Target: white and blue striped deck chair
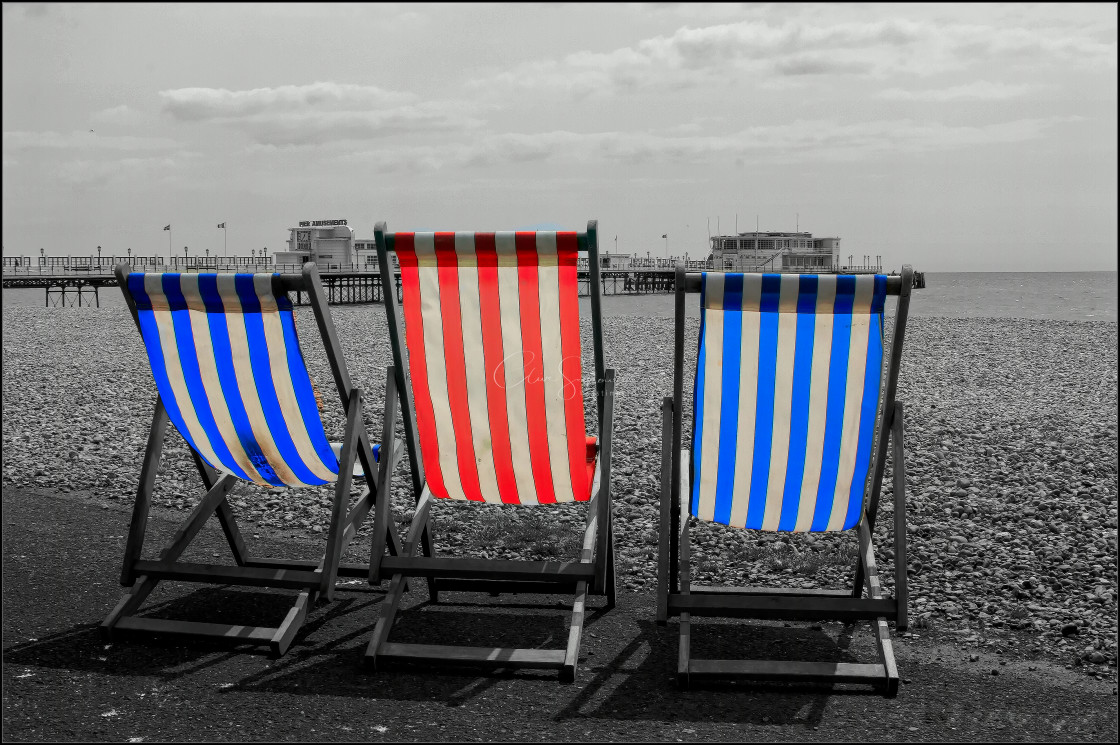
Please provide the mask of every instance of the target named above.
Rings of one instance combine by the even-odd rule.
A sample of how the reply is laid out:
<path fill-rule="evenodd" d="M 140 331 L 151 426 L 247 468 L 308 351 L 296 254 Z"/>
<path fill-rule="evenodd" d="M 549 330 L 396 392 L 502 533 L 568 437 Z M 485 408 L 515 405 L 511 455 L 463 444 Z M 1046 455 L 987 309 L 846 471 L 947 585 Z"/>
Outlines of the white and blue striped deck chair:
<path fill-rule="evenodd" d="M 403 448 L 392 436 L 397 400 L 393 375 L 389 373 L 382 441 L 390 447 L 372 446 L 363 425 L 361 391 L 351 383 L 314 264 L 308 263 L 301 274 L 237 273 L 143 273 L 120 264 L 114 272 L 140 332 L 158 394 L 125 552 L 120 584 L 131 588 L 100 626 L 105 639 L 123 632 L 186 636 L 267 645 L 275 656 L 286 652 L 315 598 L 332 599 L 337 576 L 368 577 L 369 565 L 340 565 L 340 556 L 378 499 Z M 246 481 L 270 489 L 335 484 L 326 551 L 320 561 L 251 558 L 228 501 L 233 488 Z M 276 627 L 233 625 L 135 615 L 146 598 L 161 580 L 297 589 L 301 591 L 283 621 Z M 148 514 L 166 429 L 170 422 L 188 443 L 206 492 L 173 540 L 154 561 L 142 558 Z M 290 292 L 306 294 L 313 310 L 346 418 L 342 443 L 328 443 L 314 387 L 297 336 Z M 211 516 L 217 517 L 237 565 L 200 564 L 178 560 Z M 349 506 L 353 478 L 364 478 L 366 486 L 353 508 Z M 394 533 L 390 538 L 391 550 L 400 549 Z M 286 491 L 284 498 L 297 499 L 298 491 Z"/>
<path fill-rule="evenodd" d="M 685 687 L 693 676 L 741 677 L 765 680 L 872 683 L 894 696 L 899 683 L 887 623 L 891 619 L 899 630 L 907 627 L 907 597 L 902 406 L 895 394 L 913 273 L 908 265 L 900 275 L 834 275 L 691 273 L 677 269 L 674 395 L 663 400 L 662 492 L 657 621 L 664 624 L 670 615 L 680 616 L 678 682 Z M 855 530 L 859 548 L 853 588 L 840 590 L 701 586 L 690 583 L 689 518 L 744 530 L 793 533 Z M 879 663 L 696 659 L 690 655 L 691 615 L 767 619 L 872 621 L 880 656 Z M 895 588 L 893 596 L 883 596 L 871 543 L 889 443 L 893 437 Z M 682 448 L 685 292 L 700 290 L 701 319 L 694 391 L 691 452 Z M 889 351 L 884 349 L 884 311 L 887 294 L 898 296 Z"/>

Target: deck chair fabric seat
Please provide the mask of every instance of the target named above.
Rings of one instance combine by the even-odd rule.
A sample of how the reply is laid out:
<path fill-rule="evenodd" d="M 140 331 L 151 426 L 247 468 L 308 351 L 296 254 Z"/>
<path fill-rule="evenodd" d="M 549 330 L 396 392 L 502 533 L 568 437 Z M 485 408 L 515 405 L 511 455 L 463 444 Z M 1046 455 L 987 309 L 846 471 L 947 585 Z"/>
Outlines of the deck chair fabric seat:
<path fill-rule="evenodd" d="M 350 383 L 314 264 L 306 264 L 301 275 L 133 272 L 126 264 L 116 267 L 116 276 L 139 329 L 158 394 L 126 549 L 121 584 L 131 589 L 100 626 L 107 639 L 122 631 L 170 634 L 266 643 L 275 655 L 286 651 L 314 599 L 332 597 L 341 553 L 367 515 L 400 450 L 393 441 L 391 425 L 382 429 L 391 455 L 382 462 L 382 445 L 371 446 L 361 419 L 361 392 Z M 227 501 L 234 488 L 246 482 L 272 490 L 333 484 L 335 492 L 325 554 L 319 562 L 251 558 Z M 276 627 L 228 626 L 136 616 L 138 608 L 160 580 L 183 580 L 302 589 L 285 620 Z M 167 423 L 172 424 L 188 443 L 206 491 L 194 511 L 156 562 L 141 558 L 148 512 Z M 320 414 L 317 392 L 309 374 L 297 334 L 289 290 L 308 294 L 347 419 L 343 442 L 329 443 Z M 178 560 L 210 516 L 217 516 L 237 566 L 185 563 Z M 356 473 L 367 482 L 363 493 L 348 515 L 350 487 Z M 368 574 L 368 564 L 343 570 L 352 577 Z M 395 403 L 387 403 L 387 416 L 395 413 Z"/>
<path fill-rule="evenodd" d="M 127 281 L 156 386 L 172 423 L 208 465 L 263 486 L 306 486 L 333 483 L 338 477 L 338 460 L 328 444 L 295 331 L 291 304 L 286 295 L 274 292 L 272 274 L 135 273 L 128 274 Z"/>
<path fill-rule="evenodd" d="M 405 546 L 422 553 L 405 558 L 386 557 L 374 568 L 382 553 L 376 529 L 370 581 L 391 576 L 389 596 L 366 654 L 374 668 L 388 659 L 455 660 L 494 665 L 558 668 L 566 681 L 574 677 L 586 593 L 603 594 L 613 606 L 614 592 L 610 483 L 613 371 L 605 368 L 601 338 L 596 232 L 594 220 L 585 232 L 389 233 L 382 222 L 374 229 L 385 283 L 390 282 L 388 254 L 394 252 L 401 268 L 403 330 L 392 292 L 385 295 L 410 460 L 417 510 Z M 405 576 L 426 576 L 434 601 L 440 588 L 518 591 L 534 588 L 576 592 L 569 647 L 553 652 L 511 649 L 454 651 L 388 642 Z M 590 502 L 584 549 L 563 571 L 547 563 L 436 559 L 426 530 L 430 504 L 437 499 L 545 507 L 555 503 Z M 587 435 L 582 380 L 577 258 L 585 250 L 593 267 L 592 316 L 596 371 L 597 436 Z"/>
<path fill-rule="evenodd" d="M 701 293 L 702 322 L 696 375 L 693 438 L 693 481 L 689 513 L 701 519 L 735 527 L 772 531 L 835 531 L 851 529 L 858 522 L 869 464 L 880 385 L 883 346 L 881 320 L 885 300 L 886 276 L 703 274 Z"/>
<path fill-rule="evenodd" d="M 659 623 L 671 615 L 681 616 L 678 680 L 686 686 L 691 675 L 742 675 L 764 679 L 857 680 L 883 686 L 892 696 L 898 686 L 886 619 L 906 628 L 905 516 L 901 404 L 894 399 L 912 275 L 907 266 L 901 276 L 705 273 L 690 275 L 678 268 L 674 396 L 663 401 L 662 548 L 659 558 Z M 740 529 L 789 533 L 858 531 L 860 548 L 852 590 L 799 592 L 788 588 L 708 588 L 689 584 L 688 517 Z M 694 614 L 763 618 L 869 619 L 875 624 L 881 660 L 879 665 L 696 660 L 689 653 L 690 616 Z M 888 441 L 894 435 L 896 597 L 883 598 L 871 543 Z M 701 319 L 694 390 L 691 452 L 681 449 L 684 292 L 701 292 Z M 899 296 L 889 358 L 884 354 L 883 317 L 887 293 Z"/>

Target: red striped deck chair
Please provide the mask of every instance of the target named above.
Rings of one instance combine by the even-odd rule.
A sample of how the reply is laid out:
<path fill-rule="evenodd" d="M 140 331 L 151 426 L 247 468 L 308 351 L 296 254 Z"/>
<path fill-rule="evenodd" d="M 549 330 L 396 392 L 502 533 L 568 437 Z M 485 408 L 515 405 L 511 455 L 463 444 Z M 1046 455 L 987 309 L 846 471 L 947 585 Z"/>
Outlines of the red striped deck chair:
<path fill-rule="evenodd" d="M 142 338 L 158 393 L 124 556 L 121 584 L 131 589 L 102 623 L 102 635 L 108 639 L 127 633 L 185 636 L 266 645 L 277 657 L 286 651 L 316 598 L 332 599 L 337 576 L 368 577 L 369 564 L 340 564 L 340 555 L 372 508 L 404 450 L 392 431 L 397 405 L 392 375 L 387 385 L 382 446 L 372 446 L 362 423 L 362 392 L 351 384 L 315 265 L 308 262 L 300 274 L 135 273 L 124 263 L 114 271 Z M 251 557 L 228 500 L 235 487 L 246 482 L 271 489 L 334 484 L 334 496 L 324 555 L 317 561 Z M 244 626 L 136 615 L 147 596 L 164 580 L 301 590 L 290 610 L 277 627 Z M 165 433 L 170 422 L 187 442 L 206 493 L 157 559 L 142 558 L 148 516 Z M 346 417 L 342 443 L 329 443 L 296 331 L 289 291 L 308 295 Z M 232 566 L 179 560 L 211 516 L 217 517 L 236 564 Z M 362 495 L 348 512 L 353 478 L 366 480 Z M 298 491 L 286 491 L 283 499 L 298 500 Z M 391 547 L 399 551 L 399 541 L 390 536 Z"/>
<path fill-rule="evenodd" d="M 902 405 L 895 396 L 913 274 L 907 265 L 900 276 L 694 273 L 677 268 L 674 395 L 663 400 L 662 492 L 657 621 L 663 625 L 671 614 L 680 617 L 678 681 L 684 687 L 696 676 L 742 677 L 760 680 L 870 683 L 895 696 L 898 678 L 887 621 L 907 627 L 906 527 Z M 743 530 L 793 533 L 854 530 L 859 544 L 852 588 L 809 590 L 785 587 L 724 587 L 693 585 L 690 580 L 689 518 Z M 879 663 L 696 659 L 690 655 L 690 620 L 692 615 L 767 619 L 871 621 L 876 637 Z M 889 445 L 893 445 L 894 551 L 894 596 L 885 596 L 880 586 L 872 539 Z M 685 292 L 701 292 L 701 321 L 693 406 L 692 451 L 682 449 Z M 890 347 L 884 355 L 883 320 L 886 295 L 898 296 Z"/>
<path fill-rule="evenodd" d="M 377 506 L 370 581 L 390 578 L 389 590 L 365 658 L 377 670 L 390 661 L 421 661 L 512 668 L 558 669 L 562 681 L 574 680 L 588 592 L 606 595 L 608 608 L 614 605 L 615 589 L 609 486 L 614 374 L 603 362 L 596 221 L 590 221 L 586 232 L 388 233 L 383 222 L 374 227 L 385 287 L 392 287 L 387 254 L 395 252 L 401 266 L 403 330 L 393 292 L 384 294 L 417 507 L 400 557 L 382 557 L 378 525 L 390 520 L 387 504 Z M 575 593 L 567 649 L 524 649 L 393 643 L 389 638 L 407 577 L 426 577 L 433 603 L 441 591 Z M 430 505 L 437 499 L 524 505 L 545 511 L 554 503 L 590 501 L 582 550 L 572 561 L 524 561 L 435 556 L 429 530 Z M 577 263 L 581 251 L 589 257 L 599 437 L 587 437 L 582 384 Z"/>

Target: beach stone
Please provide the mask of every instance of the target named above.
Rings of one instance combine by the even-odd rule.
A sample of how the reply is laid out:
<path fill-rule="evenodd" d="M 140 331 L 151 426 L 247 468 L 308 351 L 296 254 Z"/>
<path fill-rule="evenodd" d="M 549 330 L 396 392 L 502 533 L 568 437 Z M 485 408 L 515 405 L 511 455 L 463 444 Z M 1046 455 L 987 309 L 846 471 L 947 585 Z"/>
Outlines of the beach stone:
<path fill-rule="evenodd" d="M 1117 323 L 911 317 L 897 396 L 907 402 L 907 527 L 911 598 L 920 630 L 986 625 L 976 645 L 998 632 L 1008 648 L 1070 658 L 1099 638 L 1112 646 L 1093 646 L 1087 653 L 1115 660 L 1116 614 L 1117 422 L 1099 412 L 1116 410 Z M 21 444 L 4 452 L 4 482 L 78 488 L 65 455 L 84 446 L 81 488 L 100 500 L 118 494 L 123 504 L 134 499 L 139 456 L 144 448 L 156 392 L 138 335 L 111 332 L 131 325 L 127 309 L 4 308 L 4 442 Z M 661 342 L 672 337 L 671 299 L 666 314 L 605 316 L 603 333 L 609 360 L 618 360 L 614 453 L 615 527 L 621 581 L 648 587 L 655 577 L 660 483 L 660 398 L 672 390 L 672 369 L 661 357 Z M 773 576 L 807 588 L 837 586 L 849 580 L 852 556 L 837 548 L 845 536 L 815 534 L 804 544 L 691 521 L 696 567 L 704 567 L 715 585 Z M 383 315 L 360 307 L 332 306 L 336 324 L 354 330 L 340 339 L 353 381 L 365 391 L 369 432 L 377 437 L 376 410 L 384 398 L 384 360 L 390 357 Z M 256 528 L 288 523 L 288 528 L 316 535 L 329 513 L 330 489 L 266 490 L 246 486 L 244 503 L 235 504 L 238 520 Z M 153 502 L 188 509 L 174 498 L 199 492 L 198 476 L 181 436 L 169 427 Z M 476 527 L 487 525 L 476 506 L 439 505 L 433 514 L 437 550 L 474 551 Z M 879 556 L 889 556 L 893 509 L 889 464 L 875 537 Z M 407 485 L 407 459 L 398 466 L 392 499 L 397 518 L 410 517 L 414 503 Z M 333 376 L 324 354 L 311 343 L 305 351 L 312 378 L 322 383 Z M 341 440 L 343 418 L 330 406 L 322 415 L 328 439 Z M 584 511 L 568 522 L 556 520 L 556 535 L 580 532 Z M 594 371 L 589 328 L 583 335 L 583 371 Z M 80 375 L 58 373 L 73 368 L 72 351 L 86 344 Z M 685 417 L 691 418 L 692 375 L 685 372 Z M 959 378 L 962 368 L 994 371 L 973 380 Z M 315 324 L 306 307 L 296 309 L 299 327 Z M 59 410 L 77 412 L 74 425 L 49 414 Z M 115 382 L 101 389 L 88 386 L 91 374 Z M 699 318 L 688 318 L 685 333 L 695 342 Z M 596 434 L 594 405 L 587 407 L 588 434 Z M 812 575 L 797 568 L 801 561 L 823 564 Z M 529 550 L 494 542 L 492 553 Z M 695 364 L 696 347 L 686 343 L 686 367 Z M 886 589 L 893 583 L 893 568 L 880 576 Z M 1064 637 L 1061 628 L 1075 622 L 1079 632 Z M 138 404 L 122 412 L 118 403 L 122 397 Z M 584 391 L 593 391 L 592 373 L 584 379 Z M 368 520 L 360 534 L 371 535 Z"/>

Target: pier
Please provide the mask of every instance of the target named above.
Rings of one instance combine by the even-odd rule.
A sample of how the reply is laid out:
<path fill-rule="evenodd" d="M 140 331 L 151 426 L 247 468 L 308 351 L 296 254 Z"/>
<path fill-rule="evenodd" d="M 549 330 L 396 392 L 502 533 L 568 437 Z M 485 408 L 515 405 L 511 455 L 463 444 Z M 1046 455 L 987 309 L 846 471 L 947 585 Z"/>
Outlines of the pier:
<path fill-rule="evenodd" d="M 175 257 L 169 261 L 161 257 L 106 257 L 100 260 L 87 257 L 39 257 L 39 263 L 34 263 L 27 257 L 3 257 L 2 285 L 4 289 L 45 289 L 45 306 L 99 306 L 99 289 L 118 285 L 113 269 L 118 263 L 127 262 L 137 271 L 206 272 L 221 271 L 299 273 L 302 265 L 273 264 L 268 257 Z M 602 295 L 668 294 L 675 290 L 675 264 L 680 261 L 690 271 L 712 271 L 707 262 L 674 258 L 650 259 L 634 258 L 622 265 L 607 265 L 600 269 Z M 383 302 L 381 276 L 376 264 L 329 265 L 319 266 L 322 284 L 329 304 L 358 304 Z M 589 296 L 592 280 L 586 259 L 581 259 L 577 271 L 580 296 Z M 838 274 L 874 274 L 877 269 L 862 267 L 839 267 Z M 924 272 L 914 272 L 914 288 L 925 288 Z M 400 273 L 395 271 L 396 297 L 401 298 Z M 300 304 L 306 302 L 306 297 L 294 298 Z"/>

